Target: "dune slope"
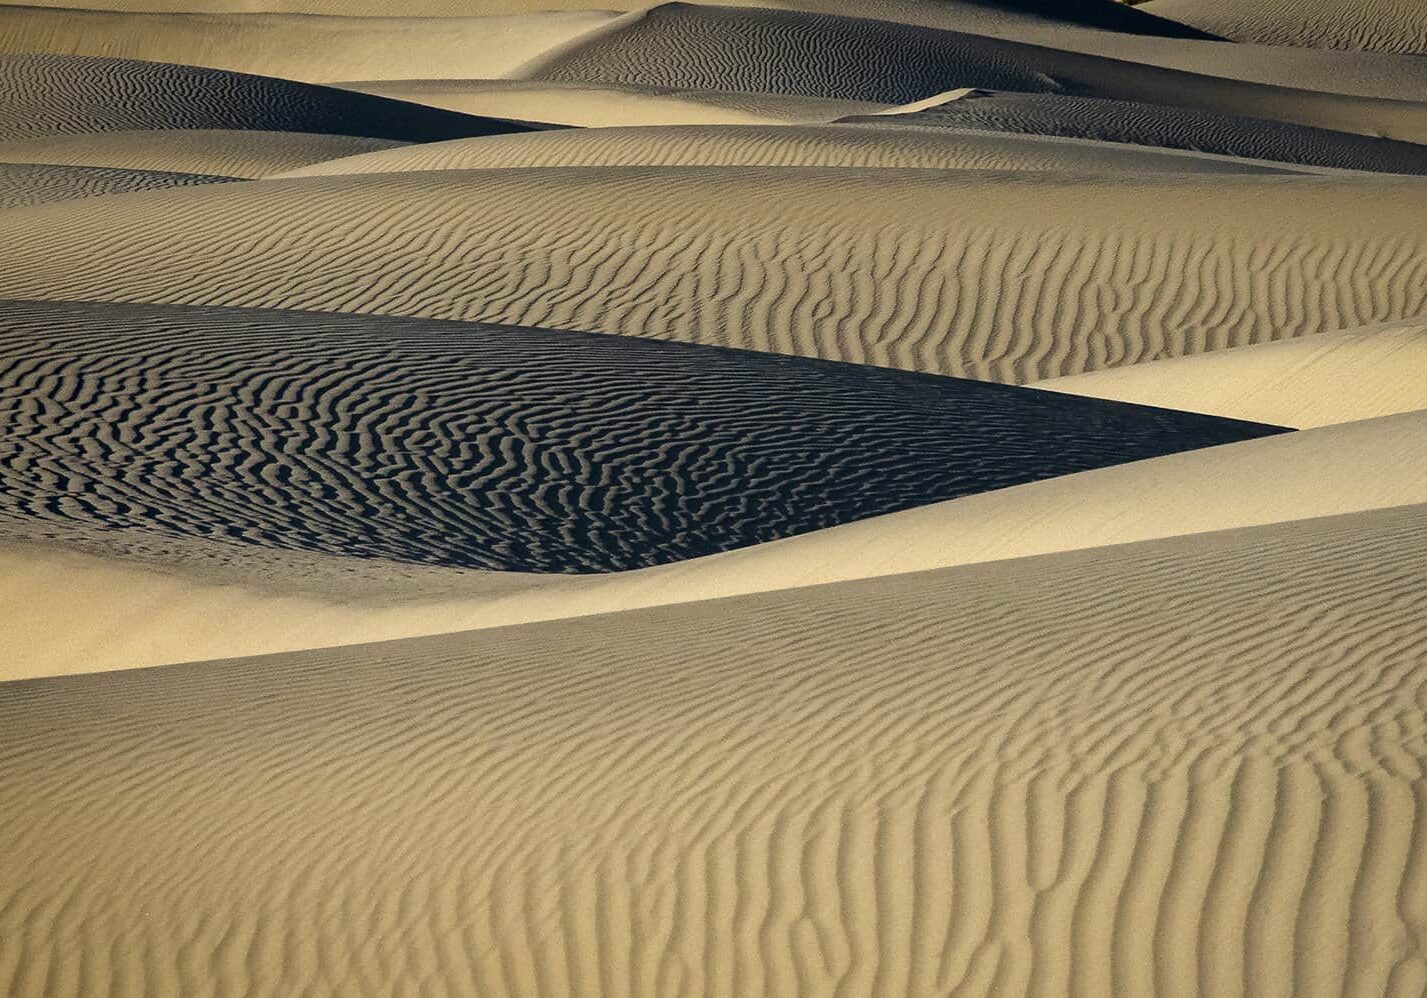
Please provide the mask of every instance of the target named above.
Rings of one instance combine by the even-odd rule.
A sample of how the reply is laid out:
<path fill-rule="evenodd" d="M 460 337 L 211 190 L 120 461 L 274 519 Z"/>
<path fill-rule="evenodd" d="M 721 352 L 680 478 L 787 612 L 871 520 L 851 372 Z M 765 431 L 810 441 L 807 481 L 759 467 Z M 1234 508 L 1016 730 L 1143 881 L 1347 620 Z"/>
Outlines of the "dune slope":
<path fill-rule="evenodd" d="M 394 638 L 603 613 L 1217 531 L 1427 502 L 1427 470 L 1418 458 L 1427 446 L 1427 411 L 1224 445 L 1073 474 L 914 508 L 689 561 L 593 577 L 478 572 L 248 547 L 222 538 L 186 538 L 75 521 L 0 520 L 0 613 L 0 660 L 9 661 L 9 678 L 134 667 Z M 63 605 L 45 598 L 55 591 L 73 594 Z"/>
<path fill-rule="evenodd" d="M 1277 428 L 982 383 L 630 338 L 373 318 L 196 309 L 12 303 L 4 309 L 0 392 L 15 410 L 0 460 L 0 510 L 7 519 L 145 529 L 183 536 L 218 536 L 285 548 L 462 567 L 538 572 L 610 571 L 678 560 L 1020 482 L 1279 432 Z"/>
<path fill-rule="evenodd" d="M 432 993 L 825 994 L 840 986 L 860 994 L 1261 994 L 1290 979 L 1305 992 L 1410 996 L 1426 985 L 1422 771 L 1427 762 L 1424 671 L 1427 510 L 1410 509 L 543 625 L 276 657 L 0 685 L 0 975 L 6 994 L 60 996 L 118 989 L 141 976 L 148 994 L 209 991 L 385 993 L 419 977 Z"/>
<path fill-rule="evenodd" d="M 1427 408 L 1427 323 L 1406 322 L 1220 351 L 1038 382 L 1040 388 L 1299 427 L 1311 427 L 1371 418 Z"/>
<path fill-rule="evenodd" d="M 72 166 L 205 174 L 252 179 L 321 162 L 400 147 L 403 142 L 339 135 L 247 130 L 159 129 L 56 136 L 0 142 L 0 162 L 68 165 Z"/>
<path fill-rule="evenodd" d="M 47 164 L 11 164 L 0 162 L 0 209 L 22 207 L 109 194 L 228 182 L 238 178 L 162 171 L 66 166 Z"/>
<path fill-rule="evenodd" d="M 1181 24 L 1209 31 L 1229 39 L 1271 45 L 1320 47 L 1353 50 L 1368 50 L 1427 55 L 1427 9 L 1407 0 L 1256 0 L 1252 4 L 1231 0 L 1152 0 L 1144 6 L 1146 11 Z"/>
<path fill-rule="evenodd" d="M 0 91 L 7 97 L 0 105 L 0 142 L 46 136 L 156 129 L 240 129 L 346 135 L 409 141 L 425 141 L 524 130 L 526 126 L 298 82 L 188 66 L 74 56 L 0 54 Z"/>
<path fill-rule="evenodd" d="M 728 345 L 1003 381 L 1025 381 L 1404 318 L 1427 312 L 1427 216 L 1413 179 L 1148 175 L 1139 179 L 1024 173 L 806 168 L 622 168 L 487 170 L 308 178 L 145 193 L 10 211 L 0 224 L 0 295 L 19 298 L 235 305 L 458 318 Z"/>

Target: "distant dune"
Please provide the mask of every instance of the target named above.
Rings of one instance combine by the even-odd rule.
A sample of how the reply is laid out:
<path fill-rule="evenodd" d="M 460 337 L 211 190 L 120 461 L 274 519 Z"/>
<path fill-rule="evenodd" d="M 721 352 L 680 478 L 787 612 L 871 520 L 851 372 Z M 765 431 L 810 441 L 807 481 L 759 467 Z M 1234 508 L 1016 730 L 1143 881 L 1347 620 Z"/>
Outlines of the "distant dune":
<path fill-rule="evenodd" d="M 134 194 L 12 211 L 4 222 L 12 238 L 0 246 L 0 293 L 8 297 L 254 306 L 469 319 L 726 345 L 1004 381 L 1022 382 L 1404 318 L 1427 312 L 1427 223 L 1414 180 L 1223 175 L 1122 177 L 957 171 L 685 167 L 486 170 L 295 179 Z"/>
<path fill-rule="evenodd" d="M 0 58 L 0 85 L 7 98 L 0 106 L 0 142 L 47 136 L 157 129 L 238 129 L 344 135 L 412 141 L 427 141 L 526 129 L 523 125 L 486 119 L 347 91 L 289 81 L 179 65 L 71 56 L 2 54 Z"/>
<path fill-rule="evenodd" d="M 1134 146 L 935 128 L 895 127 L 898 116 L 889 116 L 884 130 L 875 131 L 832 125 L 634 127 L 556 130 L 415 145 L 314 163 L 284 174 L 292 177 L 441 170 L 546 167 L 672 166 L 803 166 L 1055 171 L 1094 173 L 1293 173 L 1289 165 Z"/>
<path fill-rule="evenodd" d="M 63 135 L 0 142 L 0 163 L 56 164 L 69 166 L 205 174 L 229 177 L 256 178 L 328 160 L 399 147 L 402 142 L 353 136 L 249 130 L 161 129 Z"/>
<path fill-rule="evenodd" d="M 1427 173 L 1427 146 L 1235 115 L 1160 106 L 1143 102 L 1051 95 L 975 91 L 953 93 L 946 100 L 912 105 L 914 111 L 851 117 L 845 120 L 866 124 L 982 129 L 1000 133 L 1066 137 L 1275 161 L 1288 164 L 1418 175 Z"/>
<path fill-rule="evenodd" d="M 1415 781 L 1427 758 L 1423 716 L 1427 510 L 1413 508 L 512 629 L 158 670 L 0 684 L 0 835 L 0 951 L 8 994 L 58 996 L 119 990 L 136 978 L 171 991 L 386 993 L 420 977 L 451 993 L 598 992 L 609 994 L 863 993 L 1269 993 L 1291 979 L 1300 991 L 1412 995 L 1427 982 L 1421 963 L 1382 936 L 1407 939 L 1426 888 Z"/>
<path fill-rule="evenodd" d="M 1427 54 L 1427 9 L 1412 0 L 1256 0 L 1252 3 L 1242 3 L 1237 0 L 1152 0 L 1144 5 L 1144 10 L 1188 26 L 1196 26 L 1232 40 L 1278 45 Z"/>
<path fill-rule="evenodd" d="M 1267 344 L 1232 349 L 1040 382 L 1036 387 L 1298 427 L 1329 425 L 1427 408 L 1427 323 L 1403 322 Z"/>

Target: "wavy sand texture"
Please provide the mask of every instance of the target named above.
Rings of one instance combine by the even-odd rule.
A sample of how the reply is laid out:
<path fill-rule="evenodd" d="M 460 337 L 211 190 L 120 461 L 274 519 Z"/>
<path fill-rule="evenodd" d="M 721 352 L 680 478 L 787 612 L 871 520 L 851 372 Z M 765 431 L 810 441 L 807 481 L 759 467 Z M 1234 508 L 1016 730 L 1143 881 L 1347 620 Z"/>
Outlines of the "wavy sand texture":
<path fill-rule="evenodd" d="M 879 103 L 767 94 L 697 91 L 618 84 L 591 85 L 565 82 L 510 80 L 405 80 L 397 81 L 344 81 L 338 84 L 343 88 L 470 114 L 583 127 L 640 125 L 825 123 L 848 115 L 874 113 L 890 106 Z"/>
<path fill-rule="evenodd" d="M 916 508 L 717 555 L 632 572 L 580 577 L 467 572 L 395 563 L 247 548 L 219 539 L 186 540 L 137 530 L 117 531 L 93 525 L 16 520 L 0 523 L 0 604 L 8 615 L 0 632 L 0 659 L 10 662 L 7 678 L 123 668 L 388 639 L 620 611 L 1335 515 L 1427 502 L 1427 472 L 1419 458 L 1427 446 L 1427 413 L 1416 413 L 1252 441 L 1076 474 Z M 74 594 L 62 604 L 45 598 L 53 591 Z"/>
<path fill-rule="evenodd" d="M 9 164 L 0 162 L 0 209 L 22 207 L 110 194 L 227 182 L 238 178 L 159 171 L 65 166 L 47 164 Z"/>
<path fill-rule="evenodd" d="M 1272 427 L 970 381 L 621 337 L 398 320 L 222 310 L 13 303 L 4 310 L 0 394 L 11 413 L 0 453 L 0 517 L 149 530 L 182 536 L 217 536 L 284 548 L 470 568 L 534 572 L 605 572 L 685 559 L 945 499 L 1087 469 L 1282 432 Z"/>
<path fill-rule="evenodd" d="M 1427 54 L 1427 9 L 1412 0 L 1254 0 L 1253 4 L 1230 0 L 1150 0 L 1145 9 L 1163 17 L 1207 30 L 1232 40 L 1272 45 Z"/>
<path fill-rule="evenodd" d="M 534 58 L 608 24 L 619 15 L 604 11 L 557 12 L 529 15 L 444 18 L 388 17 L 357 18 L 280 14 L 191 14 L 123 13 L 0 5 L 0 51 L 103 57 L 185 64 L 313 82 L 361 78 L 496 77 L 508 74 Z"/>
<path fill-rule="evenodd" d="M 252 179 L 334 159 L 399 148 L 403 143 L 390 140 L 307 133 L 224 130 L 154 130 L 56 136 L 0 142 L 0 163 L 29 163 L 204 174 Z"/>
<path fill-rule="evenodd" d="M 189 66 L 73 56 L 0 54 L 0 142 L 24 140 L 47 136 L 158 129 L 231 129 L 347 135 L 408 141 L 427 141 L 522 130 L 529 126 L 468 115 L 328 87 Z"/>
<path fill-rule="evenodd" d="M 625 83 L 707 90 L 755 91 L 900 104 L 914 102 L 958 86 L 1035 93 L 1064 93 L 1147 102 L 1256 117 L 1408 141 L 1427 141 L 1427 103 L 1383 100 L 1277 87 L 1182 72 L 1000 39 L 875 20 L 796 12 L 669 3 L 652 9 L 643 16 L 528 66 L 522 73 L 530 78 L 591 83 Z"/>
<path fill-rule="evenodd" d="M 1087 173 L 1278 173 L 1287 169 L 1274 164 L 1094 142 L 935 129 L 885 127 L 876 131 L 842 125 L 774 126 L 692 126 L 567 129 L 416 145 L 324 161 L 287 172 L 291 177 L 435 170 L 543 167 L 688 166 L 799 166 L 1063 171 Z M 1424 147 L 1424 173 L 1427 169 L 1427 151 Z"/>
<path fill-rule="evenodd" d="M 470 319 L 691 341 L 1006 381 L 1024 381 L 1400 319 L 1427 312 L 1427 212 L 1411 179 L 1146 175 L 1141 179 L 952 171 L 686 167 L 492 170 L 279 180 L 149 193 L 10 211 L 0 224 L 0 295 L 19 298 L 239 305 Z"/>
<path fill-rule="evenodd" d="M 913 104 L 905 114 L 885 111 L 846 120 L 866 124 L 982 129 L 1000 133 L 1056 136 L 1193 151 L 1313 166 L 1418 175 L 1427 173 L 1427 146 L 1235 115 L 1169 107 L 1141 102 L 1056 95 L 957 91 L 945 101 Z"/>
<path fill-rule="evenodd" d="M 15 997 L 114 993 L 571 994 L 1068 994 L 1257 995 L 1276 991 L 1415 996 L 1427 985 L 1423 772 L 1426 765 L 1427 509 L 1417 508 L 543 625 L 276 657 L 0 685 L 0 987 Z"/>
<path fill-rule="evenodd" d="M 1313 427 L 1427 409 L 1427 323 L 1407 322 L 1228 350 L 1039 382 L 1035 387 L 1298 427 Z"/>

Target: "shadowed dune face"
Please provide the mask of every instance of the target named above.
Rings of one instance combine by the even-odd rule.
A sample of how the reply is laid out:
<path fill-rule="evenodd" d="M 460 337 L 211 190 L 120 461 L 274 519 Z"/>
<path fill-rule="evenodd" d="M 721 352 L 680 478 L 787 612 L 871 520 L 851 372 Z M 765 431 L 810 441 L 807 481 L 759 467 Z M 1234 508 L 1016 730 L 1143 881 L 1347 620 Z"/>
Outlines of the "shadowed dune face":
<path fill-rule="evenodd" d="M 975 92 L 906 114 L 857 116 L 844 120 L 867 124 L 983 129 L 995 132 L 1068 137 L 1201 152 L 1314 166 L 1418 175 L 1427 173 L 1427 146 L 1286 123 L 1190 109 L 1169 109 L 1149 103 L 1056 95 Z"/>
<path fill-rule="evenodd" d="M 240 129 L 346 135 L 410 141 L 425 141 L 524 130 L 525 126 L 303 83 L 188 66 L 75 56 L 2 54 L 0 58 L 0 91 L 7 97 L 0 105 L 0 142 L 47 136 L 152 129 Z"/>
<path fill-rule="evenodd" d="M 1184 25 L 1209 30 L 1231 40 L 1273 45 L 1319 47 L 1350 50 L 1371 50 L 1427 55 L 1427 7 L 1402 0 L 1255 0 L 1251 4 L 1232 0 L 1150 0 L 1144 10 Z"/>
<path fill-rule="evenodd" d="M 1290 980 L 1304 993 L 1415 994 L 1427 977 L 1411 941 L 1423 932 L 1422 774 L 1427 757 L 1424 591 L 1427 512 L 1411 509 L 522 628 L 169 669 L 0 684 L 0 965 L 7 994 L 33 997 L 116 991 L 142 973 L 146 992 L 386 993 L 419 976 L 433 993 L 856 994 L 1263 994 Z"/>
<path fill-rule="evenodd" d="M 770 126 L 692 126 L 567 129 L 417 145 L 316 163 L 290 172 L 286 176 L 314 176 L 432 170 L 546 167 L 676 166 L 797 166 L 1062 171 L 1093 173 L 1291 173 L 1288 166 L 1135 147 L 1107 147 L 1106 143 L 1067 141 L 926 128 L 894 128 L 899 116 L 886 117 L 888 131 L 877 132 L 840 125 Z"/>
<path fill-rule="evenodd" d="M 117 169 L 204 174 L 251 179 L 328 160 L 401 147 L 402 142 L 351 136 L 248 130 L 161 129 L 56 136 L 0 142 L 0 163 L 46 164 Z"/>
<path fill-rule="evenodd" d="M 0 163 L 0 209 L 29 206 L 59 201 L 93 197 L 109 194 L 228 182 L 238 178 L 158 171 L 66 166 L 47 164 L 16 164 Z"/>
<path fill-rule="evenodd" d="M 232 538 L 280 547 L 464 567 L 535 572 L 609 571 L 679 560 L 940 500 L 1080 470 L 1279 432 L 1270 427 L 981 383 L 632 339 L 349 317 L 187 309 L 13 303 L 4 312 L 5 395 L 20 414 L 0 465 L 0 506 L 9 518 L 52 522 L 60 537 L 66 523 Z"/>
<path fill-rule="evenodd" d="M 1398 319 L 1427 312 L 1427 212 L 1411 179 L 1213 176 L 1124 178 L 958 171 L 702 168 L 489 170 L 284 180 L 139 194 L 10 212 L 0 224 L 0 294 L 29 299 L 121 300 L 424 315 L 727 345 L 1003 381 L 1026 381 Z"/>

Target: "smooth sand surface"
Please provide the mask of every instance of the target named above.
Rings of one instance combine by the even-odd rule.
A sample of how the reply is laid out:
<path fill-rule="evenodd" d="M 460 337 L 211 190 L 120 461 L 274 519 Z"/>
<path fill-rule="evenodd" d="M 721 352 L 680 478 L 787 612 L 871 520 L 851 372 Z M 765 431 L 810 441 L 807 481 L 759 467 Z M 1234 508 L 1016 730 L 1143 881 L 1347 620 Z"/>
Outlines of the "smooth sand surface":
<path fill-rule="evenodd" d="M 930 994 L 1262 994 L 1282 991 L 1410 996 L 1426 987 L 1422 770 L 1426 765 L 1427 509 L 1413 508 L 519 628 L 211 664 L 0 684 L 0 987 L 18 998 L 120 992 L 391 993 L 418 979 L 431 994 Z"/>
<path fill-rule="evenodd" d="M 278 180 L 137 194 L 9 211 L 0 226 L 0 295 L 16 298 L 236 305 L 467 319 L 701 342 L 1015 383 L 1427 314 L 1427 211 L 1416 179 L 1225 175 L 1116 177 L 1001 172 L 717 167 L 453 171 Z"/>
<path fill-rule="evenodd" d="M 880 103 L 797 96 L 684 90 L 621 84 L 585 84 L 565 82 L 473 79 L 455 80 L 345 81 L 335 84 L 344 88 L 464 113 L 553 124 L 586 127 L 699 124 L 749 124 L 826 123 L 845 116 L 878 112 L 891 106 Z"/>
<path fill-rule="evenodd" d="M 161 171 L 68 166 L 48 164 L 12 164 L 0 162 L 0 210 L 127 192 L 228 182 L 237 178 Z"/>
<path fill-rule="evenodd" d="M 399 141 L 338 135 L 250 130 L 158 129 L 55 136 L 0 142 L 0 163 L 24 163 L 204 174 L 253 179 L 321 162 L 401 147 Z"/>
<path fill-rule="evenodd" d="M 1252 4 L 1234 0 L 1151 0 L 1144 9 L 1157 15 L 1212 32 L 1228 39 L 1272 45 L 1427 54 L 1427 9 L 1412 0 L 1256 0 Z"/>
<path fill-rule="evenodd" d="M 0 601 L 12 614 L 0 652 L 11 664 L 9 678 L 103 670 L 388 639 L 587 615 L 792 588 L 1427 503 L 1427 470 L 1417 458 L 1427 446 L 1427 412 L 1416 412 L 1195 451 L 1075 474 L 912 509 L 714 556 L 629 572 L 576 578 L 472 572 L 261 549 L 252 552 L 220 539 L 182 539 L 134 529 L 114 531 L 79 522 L 9 527 L 0 534 L 0 561 L 10 585 Z M 60 606 L 40 597 L 56 590 L 84 594 Z"/>
<path fill-rule="evenodd" d="M 1237 115 L 1162 106 L 1151 103 L 1060 95 L 1030 94 L 961 89 L 945 97 L 845 120 L 859 124 L 980 129 L 998 133 L 1064 137 L 1259 159 L 1306 166 L 1415 175 L 1427 174 L 1427 146 Z"/>
<path fill-rule="evenodd" d="M 837 124 L 794 126 L 654 126 L 556 130 L 415 145 L 317 162 L 288 172 L 285 176 L 316 176 L 434 170 L 545 167 L 679 166 L 806 166 L 1061 171 L 1089 173 L 1291 173 L 1290 167 L 1250 160 L 1098 142 L 934 128 L 888 126 L 877 131 Z M 1423 173 L 1427 173 L 1427 151 L 1424 147 Z"/>
<path fill-rule="evenodd" d="M 185 537 L 215 536 L 288 549 L 500 571 L 600 573 L 683 560 L 950 498 L 1104 466 L 1284 432 L 1271 426 L 979 382 L 627 337 L 316 313 L 5 302 L 0 332 L 10 442 L 0 467 L 0 516 L 63 531 L 67 524 L 144 529 Z"/>
<path fill-rule="evenodd" d="M 1316 427 L 1427 408 L 1427 322 L 1404 322 L 1221 351 L 1039 382 L 1035 387 L 1297 427 Z"/>
<path fill-rule="evenodd" d="M 252 130 L 345 135 L 404 141 L 427 141 L 526 130 L 526 126 L 300 82 L 196 67 L 127 60 L 52 55 L 0 54 L 0 89 L 7 97 L 0 105 L 0 143 L 50 136 L 160 129 Z"/>
<path fill-rule="evenodd" d="M 367 78 L 498 77 L 511 73 L 534 58 L 606 26 L 619 14 L 601 11 L 555 12 L 527 15 L 442 18 L 386 17 L 359 18 L 282 14 L 195 14 L 121 13 L 0 5 L 0 51 L 106 57 L 183 64 L 315 82 Z M 400 13 L 400 5 L 392 5 L 391 14 Z"/>
<path fill-rule="evenodd" d="M 1427 103 L 1373 99 L 1249 83 L 981 36 L 875 20 L 798 12 L 667 3 L 528 66 L 521 72 L 530 78 L 590 83 L 630 83 L 691 89 L 767 92 L 898 104 L 912 102 L 959 86 L 1033 93 L 1073 93 L 1085 96 L 1155 102 L 1169 106 L 1256 117 L 1407 141 L 1427 141 Z"/>

